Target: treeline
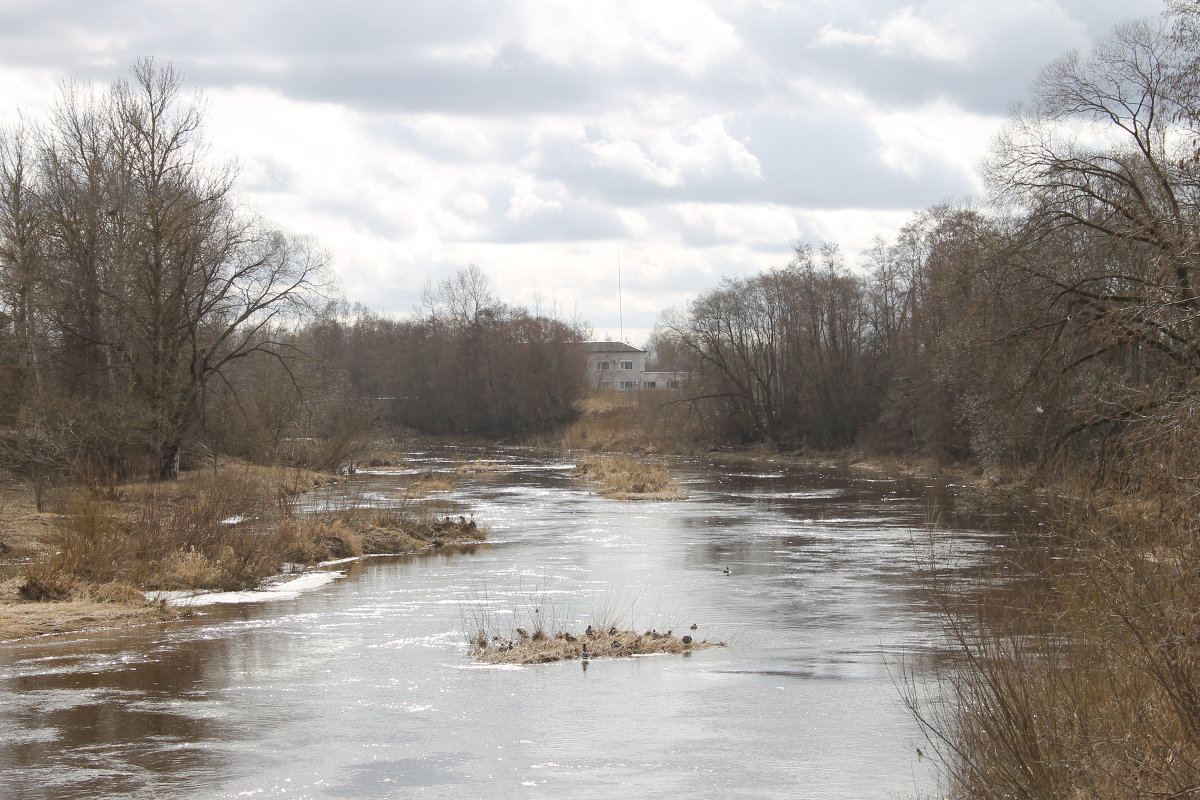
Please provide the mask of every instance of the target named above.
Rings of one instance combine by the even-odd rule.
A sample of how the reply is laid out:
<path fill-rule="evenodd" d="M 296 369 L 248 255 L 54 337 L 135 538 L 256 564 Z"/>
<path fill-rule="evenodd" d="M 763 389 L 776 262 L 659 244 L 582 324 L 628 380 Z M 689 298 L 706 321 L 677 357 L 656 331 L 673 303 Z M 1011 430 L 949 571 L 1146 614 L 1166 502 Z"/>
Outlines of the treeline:
<path fill-rule="evenodd" d="M 696 374 L 689 393 L 715 435 L 728 440 L 772 442 L 785 447 L 839 448 L 853 445 L 955 458 L 973 456 L 990 465 L 1021 465 L 1067 449 L 1090 455 L 1105 454 L 1118 435 L 1146 418 L 1183 414 L 1196 401 L 1200 367 L 1200 238 L 1197 227 L 1200 196 L 1200 107 L 1195 66 L 1200 50 L 1193 6 L 1180 6 L 1167 18 L 1124 24 L 1087 54 L 1068 54 L 1041 72 L 1030 101 L 1013 116 L 984 167 L 994 200 L 985 207 L 939 206 L 916 215 L 893 242 L 877 241 L 853 271 L 835 246 L 798 247 L 789 265 L 760 275 L 726 282 L 662 322 L 654 346 Z"/>
<path fill-rule="evenodd" d="M 385 430 L 412 428 L 429 434 L 503 439 L 553 429 L 574 417 L 576 402 L 586 389 L 582 355 L 577 345 L 585 337 L 581 327 L 505 304 L 492 294 L 485 275 L 474 264 L 425 289 L 422 313 L 406 320 L 374 314 L 364 308 L 346 309 L 315 322 L 304 333 L 305 349 L 345 369 L 352 395 L 368 399 Z"/>
<path fill-rule="evenodd" d="M 141 59 L 125 79 L 101 91 L 65 83 L 48 117 L 0 130 L 0 464 L 32 480 L 36 488 L 58 479 L 171 478 L 186 461 L 221 454 L 328 469 L 348 461 L 385 426 L 408 426 L 432 433 L 502 437 L 562 422 L 583 387 L 580 363 L 569 348 L 581 336 L 576 327 L 504 305 L 491 296 L 481 273 L 473 267 L 429 289 L 424 315 L 404 322 L 332 303 L 326 257 L 312 241 L 286 233 L 245 210 L 235 195 L 235 170 L 206 158 L 201 104 L 183 95 L 180 75 L 171 67 Z"/>

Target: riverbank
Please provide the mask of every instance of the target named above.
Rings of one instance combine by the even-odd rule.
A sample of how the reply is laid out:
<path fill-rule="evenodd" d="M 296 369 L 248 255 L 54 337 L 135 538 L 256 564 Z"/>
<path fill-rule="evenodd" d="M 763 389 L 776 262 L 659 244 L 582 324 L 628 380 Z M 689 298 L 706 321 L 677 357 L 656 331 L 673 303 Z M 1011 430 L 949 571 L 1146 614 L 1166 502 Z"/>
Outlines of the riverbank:
<path fill-rule="evenodd" d="M 53 495 L 39 511 L 29 487 L 7 486 L 0 495 L 0 640 L 169 621 L 186 612 L 146 598 L 147 591 L 236 591 L 253 589 L 274 576 L 325 561 L 381 554 L 409 554 L 446 545 L 481 542 L 487 533 L 471 519 L 436 516 L 424 497 L 453 487 L 450 480 L 431 481 L 427 475 L 414 475 L 394 506 L 299 513 L 296 498 L 311 490 L 338 482 L 338 476 L 306 471 L 235 463 L 218 469 L 183 473 L 177 481 L 153 484 L 133 483 L 101 490 L 76 488 Z"/>

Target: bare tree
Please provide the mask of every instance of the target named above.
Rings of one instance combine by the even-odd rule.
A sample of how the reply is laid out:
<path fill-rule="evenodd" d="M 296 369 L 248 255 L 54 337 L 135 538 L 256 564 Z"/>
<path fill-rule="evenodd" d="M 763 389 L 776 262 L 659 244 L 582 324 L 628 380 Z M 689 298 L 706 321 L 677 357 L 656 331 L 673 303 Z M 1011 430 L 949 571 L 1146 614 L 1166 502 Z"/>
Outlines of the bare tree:
<path fill-rule="evenodd" d="M 1011 252 L 1013 263 L 1046 286 L 1047 295 L 1059 307 L 1062 326 L 1085 326 L 1094 340 L 1092 349 L 1080 356 L 1079 363 L 1133 347 L 1144 357 L 1165 363 L 1186 381 L 1200 374 L 1200 297 L 1197 286 L 1200 251 L 1200 166 L 1196 158 L 1196 138 L 1187 126 L 1195 117 L 1192 82 L 1179 79 L 1191 59 L 1159 20 L 1123 24 L 1085 56 L 1073 52 L 1050 65 L 1040 76 L 1033 105 L 1016 113 L 987 168 L 999 197 L 1014 204 L 1027 220 Z M 1056 239 L 1057 259 L 1045 259 L 1039 254 L 1047 239 Z"/>
<path fill-rule="evenodd" d="M 36 157 L 29 127 L 23 122 L 0 134 L 0 311 L 9 319 L 12 370 L 5 378 L 10 412 L 26 403 L 40 382 L 38 348 L 36 294 L 43 265 L 43 218 L 35 186 Z"/>
<path fill-rule="evenodd" d="M 89 400 L 109 412 L 109 426 L 119 426 L 150 459 L 149 472 L 162 479 L 175 475 L 181 447 L 200 421 L 204 389 L 234 362 L 256 355 L 287 361 L 290 343 L 270 333 L 286 331 L 290 314 L 305 310 L 323 280 L 325 257 L 311 242 L 285 234 L 240 209 L 233 194 L 235 172 L 229 165 L 211 165 L 205 158 L 203 107 L 198 98 L 184 99 L 180 74 L 145 58 L 134 65 L 130 80 L 117 80 L 103 93 L 66 83 L 48 123 L 37 132 L 37 159 L 30 164 L 25 139 L 8 138 L 0 172 L 6 194 L 0 218 L 7 298 L 29 293 L 19 278 L 38 265 L 33 287 L 44 291 L 44 323 L 51 331 L 59 382 L 56 391 Z"/>

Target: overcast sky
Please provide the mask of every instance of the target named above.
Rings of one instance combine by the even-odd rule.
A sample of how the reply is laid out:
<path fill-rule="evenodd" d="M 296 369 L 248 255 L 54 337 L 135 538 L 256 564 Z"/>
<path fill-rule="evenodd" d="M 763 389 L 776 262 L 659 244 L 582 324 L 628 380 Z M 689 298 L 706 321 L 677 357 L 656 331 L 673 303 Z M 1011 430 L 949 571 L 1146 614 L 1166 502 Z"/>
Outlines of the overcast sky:
<path fill-rule="evenodd" d="M 341 0 L 335 3 L 298 0 L 0 0 L 0 119 L 44 110 L 62 77 L 107 84 L 140 55 L 172 62 L 208 100 L 208 137 L 215 157 L 236 157 L 241 166 L 240 197 L 283 229 L 314 235 L 332 256 L 345 297 L 384 312 L 411 312 L 424 285 L 473 262 L 487 274 L 502 299 L 589 322 L 598 338 L 619 338 L 618 239 L 626 340 L 640 345 L 663 309 L 679 307 L 720 280 L 786 264 L 793 242 L 838 241 L 853 261 L 876 233 L 888 237 L 918 208 L 981 194 L 975 168 L 1012 103 L 1023 98 L 1039 67 L 1072 48 L 1086 46 L 1121 20 L 1160 12 L 1161 0 L 726 0 Z"/>

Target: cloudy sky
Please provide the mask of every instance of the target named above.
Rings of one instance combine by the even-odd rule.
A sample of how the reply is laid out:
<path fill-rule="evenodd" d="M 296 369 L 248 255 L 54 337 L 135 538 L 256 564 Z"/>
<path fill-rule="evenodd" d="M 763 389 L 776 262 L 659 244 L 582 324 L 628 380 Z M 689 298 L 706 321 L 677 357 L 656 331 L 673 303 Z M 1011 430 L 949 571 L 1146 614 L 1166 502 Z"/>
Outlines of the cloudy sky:
<path fill-rule="evenodd" d="M 473 262 L 485 272 L 502 299 L 589 322 L 596 336 L 617 339 L 621 331 L 617 286 L 619 251 L 625 339 L 639 345 L 664 309 L 679 307 L 721 279 L 786 264 L 793 242 L 838 241 L 852 259 L 877 234 L 890 237 L 916 208 L 980 194 L 975 168 L 1011 104 L 1024 96 L 1039 67 L 1071 48 L 1085 46 L 1123 19 L 1160 12 L 1161 0 L 925 0 L 393 0 L 0 0 L 0 120 L 44 111 L 63 77 L 106 84 L 140 55 L 173 62 L 208 101 L 208 137 L 215 157 L 235 157 L 241 165 L 241 198 L 282 228 L 314 235 L 331 254 L 346 298 L 389 313 L 412 311 L 424 285 Z"/>

